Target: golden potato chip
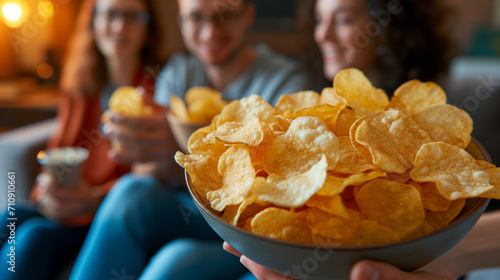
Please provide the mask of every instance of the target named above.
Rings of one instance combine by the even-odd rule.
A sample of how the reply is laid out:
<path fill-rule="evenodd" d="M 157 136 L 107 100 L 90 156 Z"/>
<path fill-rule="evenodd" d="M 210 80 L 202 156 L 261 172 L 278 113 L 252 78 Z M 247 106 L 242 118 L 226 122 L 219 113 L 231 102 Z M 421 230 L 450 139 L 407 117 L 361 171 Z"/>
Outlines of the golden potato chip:
<path fill-rule="evenodd" d="M 350 174 L 353 174 L 375 169 L 377 168 L 369 162 L 354 146 L 348 136 L 342 136 L 338 137 L 340 150 L 340 155 L 339 160 L 333 171 Z"/>
<path fill-rule="evenodd" d="M 116 113 L 128 116 L 134 116 L 149 115 L 152 113 L 152 109 L 150 106 L 146 106 L 143 101 L 136 88 L 131 86 L 121 86 L 114 91 L 111 96 L 108 103 L 110 110 Z"/>
<path fill-rule="evenodd" d="M 175 155 L 175 161 L 189 173 L 193 187 L 204 197 L 205 197 L 208 192 L 216 190 L 222 186 L 223 180 L 222 176 L 218 172 L 217 165 L 218 167 L 218 157 L 214 157 L 210 154 L 192 154 L 186 155 L 178 151 Z"/>
<path fill-rule="evenodd" d="M 420 237 L 426 235 L 435 231 L 434 227 L 426 220 L 424 220 L 424 222 L 415 230 L 406 237 L 406 239 L 411 239 Z"/>
<path fill-rule="evenodd" d="M 417 188 L 420 193 L 424 209 L 435 212 L 444 211 L 448 210 L 452 202 L 441 195 L 438 190 L 435 184 L 431 182 L 422 183 L 418 184 L 418 183 L 411 180 L 407 183 L 412 185 Z"/>
<path fill-rule="evenodd" d="M 313 241 L 316 245 L 325 246 L 365 246 L 383 244 L 396 242 L 401 241 L 401 238 L 397 235 L 395 231 L 389 228 L 377 224 L 377 222 L 369 220 L 360 220 L 359 225 L 357 232 L 353 235 L 347 238 L 334 238 L 325 236 L 318 234 L 313 233 Z"/>
<path fill-rule="evenodd" d="M 354 111 L 348 108 L 344 108 L 339 115 L 338 118 L 336 126 L 336 130 L 333 132 L 338 136 L 349 136 L 350 130 L 353 123 L 359 118 Z"/>
<path fill-rule="evenodd" d="M 321 188 L 325 181 L 327 164 L 326 157 L 323 155 L 320 161 L 315 164 L 308 170 L 301 172 L 293 170 L 288 170 L 288 173 L 280 174 L 274 173 L 270 173 L 267 179 L 260 177 L 256 178 L 251 188 L 251 194 L 256 196 L 259 200 L 272 203 L 277 206 L 286 207 L 299 207 L 305 204 L 305 202 Z"/>
<path fill-rule="evenodd" d="M 367 173 L 361 173 L 353 174 L 347 177 L 332 173 L 328 172 L 325 182 L 323 186 L 316 194 L 324 196 L 329 196 L 337 194 L 341 194 L 347 186 L 354 185 L 358 185 L 363 184 L 369 181 L 377 178 L 386 176 L 385 172 L 379 170 L 375 170 Z"/>
<path fill-rule="evenodd" d="M 186 106 L 183 100 L 177 96 L 175 95 L 171 95 L 170 98 L 170 109 L 173 115 L 178 119 L 183 122 L 190 122 L 189 114 Z"/>
<path fill-rule="evenodd" d="M 419 193 L 415 187 L 397 182 L 390 181 L 383 179 L 376 179 L 361 186 L 355 195 L 356 202 L 357 202 L 362 214 L 369 218 L 368 219 L 377 221 L 378 224 L 385 226 L 393 230 L 402 238 L 403 238 L 419 227 L 425 218 L 425 213 Z"/>
<path fill-rule="evenodd" d="M 332 215 L 340 217 L 344 219 L 349 219 L 349 214 L 346 208 L 343 203 L 341 195 L 326 196 L 314 195 L 307 200 L 305 205 L 309 207 L 313 207 L 323 211 Z"/>
<path fill-rule="evenodd" d="M 285 117 L 293 120 L 301 116 L 309 116 L 316 117 L 322 120 L 326 124 L 330 131 L 335 132 L 338 117 L 343 108 L 345 108 L 346 104 L 340 104 L 333 106 L 327 104 L 323 104 L 323 105 L 312 107 L 307 108 L 297 111 L 290 113 L 285 114 Z"/>
<path fill-rule="evenodd" d="M 222 177 L 222 184 L 220 189 L 207 192 L 207 197 L 211 204 L 212 208 L 218 211 L 222 211 L 227 205 L 235 205 L 243 202 L 244 196 L 251 187 L 255 178 L 255 170 L 252 163 L 248 149 L 243 145 L 233 145 L 219 158 L 218 165 L 218 172 Z"/>
<path fill-rule="evenodd" d="M 287 132 L 274 138 L 267 146 L 264 152 L 264 157 L 266 160 L 264 163 L 264 169 L 268 174 L 275 173 L 278 175 L 287 174 L 309 170 L 311 166 L 315 164 L 325 155 L 328 163 L 328 169 L 333 169 L 337 163 L 339 156 L 339 146 L 337 137 L 331 132 L 327 128 L 323 121 L 315 117 L 299 117 L 293 120 Z"/>
<path fill-rule="evenodd" d="M 351 143 L 353 146 L 359 153 L 361 155 L 365 158 L 365 162 L 369 162 L 368 163 L 373 165 L 373 161 L 370 150 L 367 146 L 362 144 L 356 140 L 356 134 L 358 129 L 360 125 L 364 123 L 364 119 L 360 118 L 357 119 L 357 120 L 353 122 L 350 128 L 349 135 Z"/>
<path fill-rule="evenodd" d="M 273 207 L 270 207 L 258 213 L 251 221 L 252 232 L 258 234 L 268 237 L 290 242 L 310 244 L 312 243 L 311 236 L 311 231 L 307 225 L 306 218 L 307 214 L 303 212 L 299 212 L 295 213 L 290 211 Z"/>
<path fill-rule="evenodd" d="M 274 116 L 275 120 L 276 121 L 270 124 L 269 125 L 274 132 L 278 135 L 287 131 L 290 125 L 292 120 L 291 120 L 280 115 L 276 115 Z"/>
<path fill-rule="evenodd" d="M 226 207 L 222 216 L 221 215 L 221 219 L 233 225 L 237 226 L 240 216 L 245 209 L 251 204 L 252 204 L 255 199 L 251 198 L 252 199 L 245 199 L 242 203 L 238 205 L 234 205 L 226 206 Z"/>
<path fill-rule="evenodd" d="M 213 100 L 215 104 L 216 103 L 222 101 L 222 95 L 219 91 L 209 87 L 199 86 L 194 86 L 196 87 L 192 87 L 186 92 L 185 97 L 186 102 L 189 106 L 199 100 Z"/>
<path fill-rule="evenodd" d="M 448 210 L 444 211 L 434 212 L 430 211 L 426 211 L 426 221 L 432 226 L 434 230 L 438 230 L 446 226 L 456 218 L 460 212 L 465 205 L 465 199 L 459 199 L 452 202 Z"/>
<path fill-rule="evenodd" d="M 359 213 L 351 210 L 349 211 L 353 213 L 347 214 L 347 218 L 343 218 L 323 211 L 315 208 L 310 208 L 307 212 L 307 223 L 313 232 L 318 233 L 323 236 L 324 236 L 336 239 L 341 238 L 347 238 L 354 235 L 359 229 L 360 223 Z"/>
<path fill-rule="evenodd" d="M 218 127 L 216 131 L 212 132 L 213 136 L 214 137 L 225 143 L 232 144 L 245 144 L 251 146 L 255 146 L 259 145 L 263 142 L 268 142 L 274 138 L 274 133 L 266 122 L 262 121 L 258 117 L 254 116 L 247 124 L 243 126 L 236 122 L 228 122 Z M 212 134 L 206 137 L 211 138 Z"/>
<path fill-rule="evenodd" d="M 242 98 L 242 99 L 233 101 L 224 107 L 219 116 L 217 122 L 217 127 L 227 122 L 237 122 L 243 125 L 247 123 L 251 120 L 253 116 L 257 116 L 262 120 L 270 125 L 276 122 L 273 116 L 274 112 L 274 108 L 266 101 L 257 95 L 251 95 L 250 97 Z"/>
<path fill-rule="evenodd" d="M 215 115 L 219 114 L 224 106 L 224 104 L 221 100 L 199 99 L 188 105 L 188 110 L 189 118 L 192 123 L 209 123 Z"/>
<path fill-rule="evenodd" d="M 212 122 L 212 125 L 203 127 L 197 130 L 189 137 L 188 142 L 188 150 L 190 154 L 198 153 L 205 154 L 209 154 L 214 157 L 219 158 L 229 147 L 226 146 L 220 143 L 206 143 L 204 140 L 205 137 L 215 130 L 214 122 Z"/>
<path fill-rule="evenodd" d="M 334 89 L 336 93 L 347 100 L 347 104 L 355 110 L 358 114 L 363 115 L 371 113 L 383 111 L 389 103 L 389 99 L 384 91 L 380 89 L 376 89 L 367 78 L 360 70 L 353 68 L 345 69 L 337 73 L 334 79 Z"/>
<path fill-rule="evenodd" d="M 305 108 L 314 107 L 320 105 L 320 98 L 321 100 L 320 94 L 314 91 L 302 91 L 295 93 L 291 94 L 287 94 L 281 95 L 276 104 L 274 108 L 275 110 L 275 114 L 284 115 L 285 113 L 298 111 Z"/>
<path fill-rule="evenodd" d="M 429 135 L 433 142 L 443 142 L 463 148 L 467 147 L 471 139 L 471 134 L 473 127 L 473 122 L 470 116 L 463 110 L 448 104 L 441 104 L 439 105 L 433 105 L 423 108 L 413 115 L 412 117 L 421 129 L 425 130 Z"/>
<path fill-rule="evenodd" d="M 361 122 L 357 128 L 355 136 L 355 141 L 360 144 L 366 146 L 371 152 L 373 164 L 385 171 L 399 174 L 403 173 L 412 168 L 414 159 L 417 152 L 423 144 L 430 142 L 430 137 L 426 132 L 420 129 L 414 120 L 397 110 L 390 110 L 382 112 L 368 115 L 359 119 L 355 124 L 359 121 Z"/>
<path fill-rule="evenodd" d="M 447 99 L 444 91 L 440 86 L 433 82 L 421 82 L 418 80 L 414 79 L 403 84 L 396 89 L 390 103 L 389 108 L 395 108 L 402 109 L 403 112 L 409 116 L 411 116 L 420 110 L 431 105 L 446 104 Z"/>
<path fill-rule="evenodd" d="M 333 87 L 327 87 L 322 90 L 321 95 L 320 103 L 323 104 L 327 104 L 333 106 L 335 106 L 339 104 L 347 104 L 347 100 L 337 94 Z"/>
<path fill-rule="evenodd" d="M 476 162 L 483 170 L 489 174 L 490 178 L 490 184 L 494 186 L 495 187 L 479 195 L 479 197 L 495 199 L 500 199 L 500 168 L 498 168 L 494 165 L 482 160 L 477 160 Z"/>
<path fill-rule="evenodd" d="M 493 188 L 490 182 L 490 175 L 480 167 L 472 156 L 462 149 L 455 146 L 441 142 L 433 142 L 422 146 L 415 157 L 414 168 L 411 172 L 411 179 L 418 182 L 434 182 L 440 194 L 449 200 L 453 200 L 470 197 L 476 197 Z"/>

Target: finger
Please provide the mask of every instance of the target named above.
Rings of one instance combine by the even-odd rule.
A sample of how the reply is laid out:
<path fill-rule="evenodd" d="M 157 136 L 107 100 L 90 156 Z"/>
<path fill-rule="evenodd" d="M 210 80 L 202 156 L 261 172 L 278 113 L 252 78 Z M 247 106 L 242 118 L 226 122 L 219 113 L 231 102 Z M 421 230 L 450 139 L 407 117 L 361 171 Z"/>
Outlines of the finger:
<path fill-rule="evenodd" d="M 130 127 L 121 125 L 105 124 L 103 128 L 104 133 L 107 139 L 111 139 L 120 141 L 120 143 L 130 144 L 157 145 L 162 144 L 167 141 L 173 141 L 173 137 L 171 132 L 168 127 L 164 128 L 146 129 L 131 129 Z"/>
<path fill-rule="evenodd" d="M 375 279 L 382 280 L 449 280 L 449 278 L 439 276 L 426 272 L 422 271 L 414 272 L 406 272 L 399 269 L 392 265 L 385 263 L 366 260 L 363 260 L 356 263 L 353 267 L 351 271 L 351 280 L 371 280 Z"/>
<path fill-rule="evenodd" d="M 127 148 L 123 147 L 119 151 L 113 150 L 108 151 L 108 157 L 112 160 L 119 163 L 124 164 L 131 164 L 139 162 L 143 163 L 148 162 L 162 162 L 171 161 L 175 152 L 179 149 L 170 147 L 159 149 L 152 149 L 142 150 L 131 148 Z"/>
<path fill-rule="evenodd" d="M 160 111 L 159 111 L 152 115 L 148 116 L 127 116 L 114 113 L 109 114 L 109 120 L 113 123 L 119 125 L 124 125 L 129 126 L 133 128 L 168 128 L 168 123 L 166 117 L 167 107 L 161 107 Z"/>
<path fill-rule="evenodd" d="M 240 259 L 240 262 L 246 267 L 260 280 L 295 280 L 295 279 L 275 272 L 261 265 L 254 262 L 245 256 L 243 254 Z"/>
<path fill-rule="evenodd" d="M 225 240 L 223 244 L 223 249 L 230 253 L 239 257 L 241 257 L 241 253 L 240 253 L 236 250 L 230 245 Z"/>

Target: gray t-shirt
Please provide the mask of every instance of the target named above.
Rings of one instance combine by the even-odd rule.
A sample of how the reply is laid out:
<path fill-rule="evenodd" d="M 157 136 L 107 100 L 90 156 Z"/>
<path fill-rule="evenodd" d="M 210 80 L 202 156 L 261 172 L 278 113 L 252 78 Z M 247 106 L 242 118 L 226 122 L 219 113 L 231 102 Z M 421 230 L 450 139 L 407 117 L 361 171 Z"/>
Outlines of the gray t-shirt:
<path fill-rule="evenodd" d="M 239 99 L 255 94 L 259 95 L 274 106 L 280 95 L 292 93 L 303 90 L 308 90 L 313 88 L 312 82 L 304 71 L 299 66 L 299 65 L 283 55 L 272 52 L 269 48 L 264 45 L 260 45 L 256 47 L 258 55 L 250 68 L 228 86 L 222 93 L 224 99 L 229 100 Z M 181 53 L 174 53 L 159 74 L 157 78 L 155 92 L 155 99 L 159 104 L 168 105 L 171 93 L 183 98 L 187 90 L 194 86 L 210 86 L 204 66 L 194 55 Z"/>

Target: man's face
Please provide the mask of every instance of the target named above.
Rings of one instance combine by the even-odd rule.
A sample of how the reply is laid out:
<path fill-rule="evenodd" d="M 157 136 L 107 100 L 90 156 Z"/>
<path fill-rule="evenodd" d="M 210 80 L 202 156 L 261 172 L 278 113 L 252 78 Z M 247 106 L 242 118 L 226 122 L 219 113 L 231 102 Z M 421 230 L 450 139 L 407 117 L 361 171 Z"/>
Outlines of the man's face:
<path fill-rule="evenodd" d="M 179 8 L 179 22 L 183 36 L 184 41 L 189 50 L 197 56 L 204 65 L 222 66 L 230 62 L 239 52 L 244 44 L 244 38 L 247 31 L 251 26 L 253 22 L 254 14 L 253 6 L 244 3 L 243 0 L 178 0 Z"/>

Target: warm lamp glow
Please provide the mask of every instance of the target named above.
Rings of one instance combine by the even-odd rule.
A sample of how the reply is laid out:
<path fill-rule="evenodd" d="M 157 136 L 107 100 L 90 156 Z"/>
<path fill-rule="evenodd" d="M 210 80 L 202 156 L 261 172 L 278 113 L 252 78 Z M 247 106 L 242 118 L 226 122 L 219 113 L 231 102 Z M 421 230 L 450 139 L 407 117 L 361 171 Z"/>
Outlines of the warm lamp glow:
<path fill-rule="evenodd" d="M 5 17 L 7 19 L 11 21 L 16 21 L 20 19 L 22 15 L 22 10 L 20 6 L 16 4 L 12 3 L 7 3 L 9 4 L 4 5 L 2 9 L 3 14 Z"/>
<path fill-rule="evenodd" d="M 55 10 L 53 5 L 51 1 L 45 0 L 38 2 L 38 12 L 43 15 L 48 15 L 46 16 L 52 17 L 54 16 L 54 12 Z"/>

